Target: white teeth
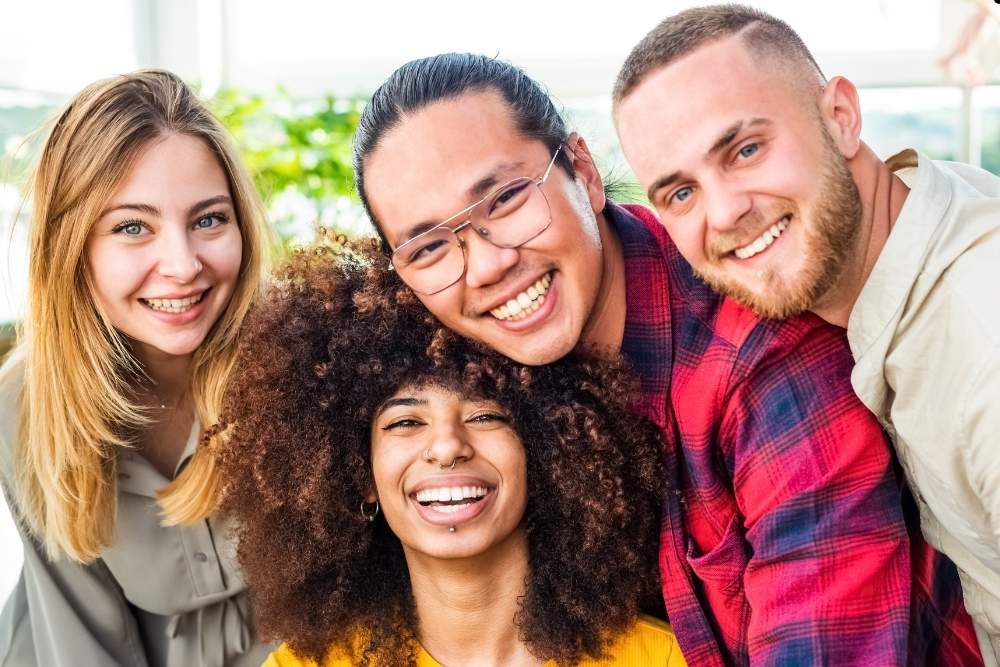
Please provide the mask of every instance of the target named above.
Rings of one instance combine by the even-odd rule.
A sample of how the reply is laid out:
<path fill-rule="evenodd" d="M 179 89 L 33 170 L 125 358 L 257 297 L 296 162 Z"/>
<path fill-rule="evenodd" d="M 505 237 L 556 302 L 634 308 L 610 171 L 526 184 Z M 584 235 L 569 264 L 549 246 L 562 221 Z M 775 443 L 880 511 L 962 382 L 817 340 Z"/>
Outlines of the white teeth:
<path fill-rule="evenodd" d="M 445 513 L 454 513 L 462 510 L 466 508 L 471 503 L 461 503 L 463 504 L 449 505 L 441 505 L 433 506 L 434 511 Z"/>
<path fill-rule="evenodd" d="M 194 296 L 182 299 L 140 299 L 152 308 L 159 311 L 174 313 L 184 312 L 192 307 L 202 299 L 204 292 Z"/>
<path fill-rule="evenodd" d="M 538 309 L 544 302 L 544 297 L 551 284 L 551 274 L 547 274 L 504 304 L 490 311 L 492 315 L 498 319 L 515 321 L 523 319 Z"/>
<path fill-rule="evenodd" d="M 443 502 L 453 502 L 465 500 L 475 500 L 484 497 L 487 493 L 486 487 L 477 487 L 467 486 L 465 487 L 446 487 L 423 489 L 415 494 L 416 500 L 421 503 Z"/>
<path fill-rule="evenodd" d="M 747 259 L 761 252 L 772 244 L 774 240 L 778 238 L 788 226 L 789 222 L 788 216 L 786 216 L 763 232 L 759 237 L 752 242 L 742 247 L 736 249 L 732 252 L 738 259 Z"/>

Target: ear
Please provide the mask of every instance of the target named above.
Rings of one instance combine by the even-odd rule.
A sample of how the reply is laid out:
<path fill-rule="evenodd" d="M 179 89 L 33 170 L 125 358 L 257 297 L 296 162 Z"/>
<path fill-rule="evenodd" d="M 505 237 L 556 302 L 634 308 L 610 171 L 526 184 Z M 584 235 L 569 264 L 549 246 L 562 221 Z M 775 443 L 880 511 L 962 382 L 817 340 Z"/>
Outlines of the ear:
<path fill-rule="evenodd" d="M 595 214 L 600 214 L 606 203 L 603 181 L 587 145 L 583 138 L 577 133 L 573 131 L 564 142 L 564 148 L 576 174 L 577 178 L 581 180 L 586 189 L 591 206 Z"/>
<path fill-rule="evenodd" d="M 860 136 L 862 121 L 857 88 L 846 78 L 838 76 L 833 78 L 826 84 L 820 97 L 819 108 L 821 117 L 836 146 L 847 159 L 853 158 L 860 148 Z"/>

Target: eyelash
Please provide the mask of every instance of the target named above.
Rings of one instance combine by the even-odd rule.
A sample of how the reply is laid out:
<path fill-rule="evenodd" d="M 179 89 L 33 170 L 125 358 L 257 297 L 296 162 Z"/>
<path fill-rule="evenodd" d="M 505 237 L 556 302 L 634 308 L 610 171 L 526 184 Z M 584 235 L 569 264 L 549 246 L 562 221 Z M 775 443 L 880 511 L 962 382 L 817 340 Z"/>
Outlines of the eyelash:
<path fill-rule="evenodd" d="M 229 223 L 229 218 L 224 212 L 210 212 L 198 217 L 193 224 L 196 225 L 203 220 L 209 218 L 217 220 L 220 225 Z M 148 225 L 140 219 L 127 219 L 112 228 L 111 232 L 115 234 L 119 233 L 129 226 L 138 225 L 148 229 Z"/>
<path fill-rule="evenodd" d="M 202 220 L 208 218 L 213 218 L 219 221 L 220 225 L 229 223 L 229 219 L 227 215 L 221 212 L 211 212 L 203 215 L 199 216 L 195 222 L 195 225 Z"/>
<path fill-rule="evenodd" d="M 411 418 L 403 418 L 385 425 L 381 430 L 388 431 L 400 428 L 409 428 L 424 425 L 424 422 Z M 509 418 L 505 415 L 499 413 L 489 412 L 474 415 L 466 421 L 497 421 L 505 423 L 509 423 Z"/>
<path fill-rule="evenodd" d="M 410 418 L 405 418 L 390 423 L 381 428 L 384 431 L 388 431 L 400 428 L 408 428 L 423 425 L 423 422 Z"/>
<path fill-rule="evenodd" d="M 764 142 L 758 138 L 754 140 L 748 140 L 739 145 L 734 152 L 732 160 L 734 162 L 739 159 L 748 160 L 755 158 L 759 154 L 763 147 Z M 663 199 L 663 203 L 659 208 L 668 208 L 675 204 L 682 204 L 686 202 L 675 200 L 675 198 L 678 193 L 684 190 L 693 189 L 693 186 L 687 185 L 676 189 Z M 756 146 L 755 151 L 749 156 L 744 157 L 741 155 L 743 150 L 750 146 Z"/>
<path fill-rule="evenodd" d="M 116 234 L 119 233 L 126 228 L 134 225 L 138 225 L 142 227 L 148 227 L 145 223 L 140 220 L 136 219 L 128 219 L 113 227 L 111 231 Z"/>

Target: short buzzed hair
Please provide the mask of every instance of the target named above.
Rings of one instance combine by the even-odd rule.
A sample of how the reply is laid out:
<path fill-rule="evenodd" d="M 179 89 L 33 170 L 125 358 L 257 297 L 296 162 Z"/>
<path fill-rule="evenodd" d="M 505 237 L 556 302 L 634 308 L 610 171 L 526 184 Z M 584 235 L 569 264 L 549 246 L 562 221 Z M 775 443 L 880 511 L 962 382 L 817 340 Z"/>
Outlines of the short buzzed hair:
<path fill-rule="evenodd" d="M 712 42 L 739 35 L 752 55 L 772 58 L 791 64 L 796 64 L 814 73 L 817 82 L 825 82 L 821 69 L 797 33 L 785 22 L 761 10 L 738 4 L 722 4 L 689 9 L 669 17 L 660 23 L 635 46 L 625 61 L 618 75 L 613 94 L 613 102 L 615 107 L 639 85 L 652 71 L 663 67 Z"/>

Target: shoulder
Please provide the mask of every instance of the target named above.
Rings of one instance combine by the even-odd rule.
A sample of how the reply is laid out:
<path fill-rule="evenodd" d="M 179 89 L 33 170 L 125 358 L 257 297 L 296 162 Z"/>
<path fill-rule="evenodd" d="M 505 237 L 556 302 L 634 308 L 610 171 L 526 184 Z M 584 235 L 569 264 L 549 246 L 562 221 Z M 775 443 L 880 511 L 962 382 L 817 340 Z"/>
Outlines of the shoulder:
<path fill-rule="evenodd" d="M 928 298 L 932 303 L 936 295 L 941 301 L 941 306 L 947 308 L 949 321 L 963 327 L 970 327 L 986 346 L 1000 347 L 1000 310 L 996 309 L 997 299 L 996 287 L 998 268 L 1000 264 L 1000 198 L 992 208 L 996 220 L 990 223 L 993 229 L 962 250 L 941 275 L 941 284 L 947 289 L 938 294 L 930 293 Z"/>
<path fill-rule="evenodd" d="M 783 320 L 757 318 L 752 320 L 735 312 L 719 320 L 733 319 L 741 324 L 739 343 L 738 365 L 744 374 L 763 365 L 780 364 L 819 366 L 816 370 L 826 369 L 849 373 L 853 363 L 845 330 L 828 323 L 812 313 L 805 313 Z M 730 301 L 725 310 L 749 310 Z"/>
<path fill-rule="evenodd" d="M 282 644 L 278 649 L 271 653 L 261 667 L 318 667 L 314 661 L 301 658 L 297 656 L 287 644 Z M 341 667 L 340 662 L 329 662 L 323 667 Z"/>
<path fill-rule="evenodd" d="M 667 667 L 682 667 L 685 663 L 675 636 L 670 626 L 662 620 L 642 615 L 631 628 L 612 643 L 607 652 L 611 660 L 606 662 L 580 663 L 584 665 L 610 664 L 621 665 L 663 665 Z"/>

